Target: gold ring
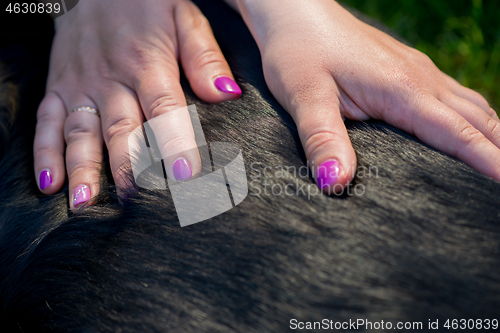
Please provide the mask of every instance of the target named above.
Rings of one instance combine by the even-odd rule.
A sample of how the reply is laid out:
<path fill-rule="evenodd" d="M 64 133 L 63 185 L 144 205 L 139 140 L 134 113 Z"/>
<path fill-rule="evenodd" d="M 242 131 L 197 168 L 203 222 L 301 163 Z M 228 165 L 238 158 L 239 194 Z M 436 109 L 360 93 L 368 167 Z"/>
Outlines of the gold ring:
<path fill-rule="evenodd" d="M 88 112 L 94 114 L 95 114 L 100 117 L 100 114 L 98 110 L 92 107 L 84 106 L 80 107 L 78 107 L 72 110 L 71 113 L 76 112 L 81 112 L 79 111 Z"/>

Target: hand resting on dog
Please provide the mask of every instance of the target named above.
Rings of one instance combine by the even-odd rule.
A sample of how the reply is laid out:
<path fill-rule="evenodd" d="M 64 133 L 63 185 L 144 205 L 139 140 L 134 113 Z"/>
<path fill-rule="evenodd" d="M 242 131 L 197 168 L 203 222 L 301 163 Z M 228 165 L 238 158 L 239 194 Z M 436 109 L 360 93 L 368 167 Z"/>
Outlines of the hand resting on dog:
<path fill-rule="evenodd" d="M 357 19 L 335 2 L 330 0 L 292 1 L 286 6 L 275 0 L 226 0 L 244 19 L 260 49 L 267 84 L 275 97 L 291 115 L 296 123 L 305 152 L 318 184 L 327 193 L 334 193 L 352 181 L 356 170 L 356 157 L 343 122 L 345 118 L 354 120 L 381 119 L 415 136 L 427 144 L 461 160 L 490 177 L 500 181 L 500 132 L 498 116 L 481 95 L 463 86 L 439 70 L 428 57 Z M 131 1 L 103 2 L 91 1 L 79 4 L 74 10 L 56 20 L 57 33 L 54 41 L 46 95 L 40 106 L 34 148 L 36 177 L 42 193 L 55 194 L 64 184 L 66 166 L 69 179 L 72 206 L 85 202 L 97 193 L 103 142 L 107 144 L 113 176 L 122 196 L 129 186 L 121 175 L 127 164 L 127 136 L 143 122 L 186 105 L 179 79 L 179 60 L 194 91 L 204 101 L 214 103 L 238 97 L 240 91 L 205 18 L 194 4 L 185 0 L 135 2 Z M 161 145 L 167 150 L 175 146 L 186 151 L 194 146 L 194 135 L 190 123 L 181 117 L 164 124 L 166 133 L 174 133 Z M 185 153 L 190 175 L 199 170 L 199 155 Z M 100 110 L 101 118 L 86 112 L 70 112 L 79 106 L 89 106 Z M 221 86 L 215 82 L 222 76 L 225 84 Z"/>

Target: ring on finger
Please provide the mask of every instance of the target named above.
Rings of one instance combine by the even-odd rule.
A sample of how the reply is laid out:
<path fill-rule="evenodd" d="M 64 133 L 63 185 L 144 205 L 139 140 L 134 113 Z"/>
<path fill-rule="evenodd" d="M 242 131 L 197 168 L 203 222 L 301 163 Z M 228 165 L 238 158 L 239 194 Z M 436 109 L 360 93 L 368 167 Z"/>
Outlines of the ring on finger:
<path fill-rule="evenodd" d="M 69 113 L 80 112 L 88 112 L 96 115 L 100 117 L 100 115 L 99 111 L 95 108 L 87 106 L 81 106 L 76 108 L 75 108 Z"/>

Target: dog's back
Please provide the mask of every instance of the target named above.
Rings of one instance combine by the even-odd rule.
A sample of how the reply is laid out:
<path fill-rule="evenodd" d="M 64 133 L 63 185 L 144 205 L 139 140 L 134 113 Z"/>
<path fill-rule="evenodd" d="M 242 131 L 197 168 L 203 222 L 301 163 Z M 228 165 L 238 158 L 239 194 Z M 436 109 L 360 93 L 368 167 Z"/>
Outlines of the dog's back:
<path fill-rule="evenodd" d="M 218 1 L 198 3 L 211 22 L 217 38 L 244 93 L 241 99 L 212 105 L 197 101 L 187 83 L 183 81 L 189 104 L 196 104 L 207 140 L 233 142 L 241 148 L 247 172 L 249 195 L 242 203 L 222 215 L 184 228 L 180 228 L 170 191 L 140 191 L 123 206 L 118 203 L 108 164 L 103 172 L 102 188 L 97 205 L 73 214 L 68 211 L 68 188 L 51 197 L 39 194 L 33 176 L 32 144 L 36 106 L 43 94 L 48 48 L 38 49 L 38 59 L 28 56 L 31 49 L 12 45 L 0 55 L 5 60 L 13 51 L 24 56 L 12 70 L 19 72 L 10 79 L 21 87 L 19 112 L 12 128 L 3 131 L 0 170 L 0 332 L 280 332 L 301 327 L 309 321 L 314 329 L 346 323 L 366 320 L 358 329 L 376 328 L 384 320 L 384 330 L 395 330 L 399 322 L 426 330 L 437 320 L 441 331 L 447 319 L 490 319 L 500 319 L 500 227 L 500 185 L 459 162 L 424 145 L 413 138 L 381 122 L 346 122 L 358 159 L 358 174 L 348 191 L 337 197 L 322 196 L 304 167 L 306 163 L 293 121 L 273 98 L 265 85 L 258 50 L 239 17 Z M 16 105 L 10 103 L 0 110 L 7 120 Z"/>

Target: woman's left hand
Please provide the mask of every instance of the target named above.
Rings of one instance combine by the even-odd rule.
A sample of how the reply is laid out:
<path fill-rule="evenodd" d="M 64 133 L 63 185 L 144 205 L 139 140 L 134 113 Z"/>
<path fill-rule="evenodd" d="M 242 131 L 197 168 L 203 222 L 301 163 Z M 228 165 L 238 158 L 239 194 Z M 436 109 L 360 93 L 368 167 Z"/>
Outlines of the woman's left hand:
<path fill-rule="evenodd" d="M 426 55 L 397 41 L 386 34 L 360 21 L 333 0 L 289 0 L 285 6 L 281 0 L 242 0 L 238 3 L 228 0 L 242 15 L 257 42 L 261 52 L 266 81 L 272 93 L 293 118 L 297 126 L 304 149 L 320 187 L 326 192 L 331 193 L 348 184 L 354 177 L 356 170 L 356 157 L 343 122 L 343 118 L 355 120 L 380 119 L 418 137 L 423 142 L 459 159 L 488 176 L 500 181 L 500 127 L 497 115 L 480 94 L 462 86 L 453 79 L 440 71 Z"/>

